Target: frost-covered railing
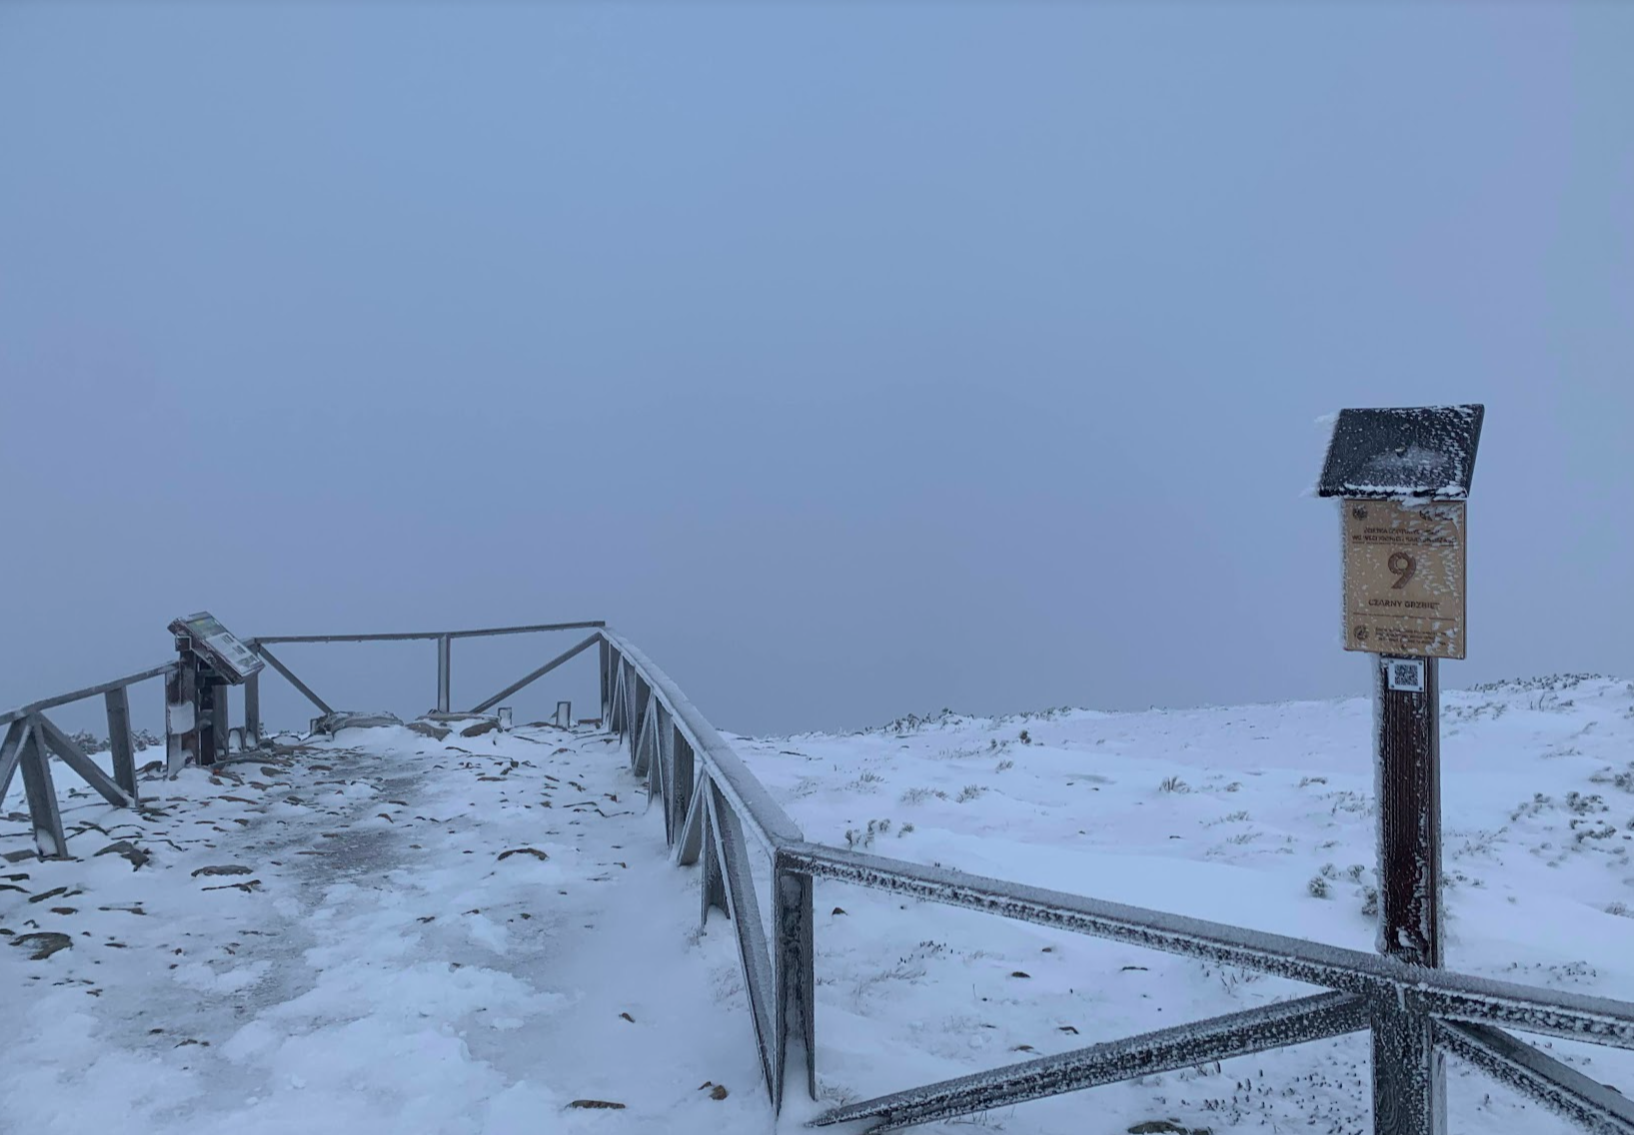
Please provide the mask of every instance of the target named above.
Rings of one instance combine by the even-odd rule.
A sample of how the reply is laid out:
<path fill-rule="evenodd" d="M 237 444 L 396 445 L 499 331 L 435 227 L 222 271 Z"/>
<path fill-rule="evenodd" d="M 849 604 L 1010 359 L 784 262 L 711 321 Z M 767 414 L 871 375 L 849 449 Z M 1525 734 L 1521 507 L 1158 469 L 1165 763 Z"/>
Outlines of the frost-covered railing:
<path fill-rule="evenodd" d="M 629 758 L 634 775 L 645 777 L 651 799 L 662 799 L 666 835 L 681 866 L 702 861 L 701 919 L 716 907 L 732 920 L 764 1078 L 775 1109 L 781 1110 L 788 1062 L 792 1053 L 815 1099 L 812 874 L 784 860 L 787 849 L 807 847 L 802 832 L 674 683 L 636 648 L 614 632 L 600 631 L 604 721 L 629 740 Z M 772 859 L 772 941 L 769 946 L 748 855 L 750 835 Z"/>
<path fill-rule="evenodd" d="M 119 807 L 136 807 L 139 801 L 134 760 L 135 747 L 130 724 L 128 688 L 158 676 L 168 678 L 178 669 L 175 662 L 27 705 L 0 715 L 0 725 L 7 728 L 0 745 L 0 801 L 6 796 L 15 773 L 21 768 L 33 835 L 39 856 L 48 858 L 67 855 L 67 844 L 49 760 L 53 753 L 110 803 Z M 45 711 L 97 696 L 104 696 L 113 776 L 109 777 L 79 744 L 46 716 Z"/>
<path fill-rule="evenodd" d="M 812 881 L 824 878 L 1253 970 L 1327 988 L 1325 992 L 905 1090 L 829 1110 L 813 1121 L 817 1126 L 873 1120 L 867 1131 L 889 1131 L 1096 1086 L 1367 1030 L 1371 1030 L 1375 1135 L 1438 1135 L 1446 1130 L 1445 1099 L 1429 1087 L 1435 1063 L 1450 1052 L 1593 1131 L 1634 1135 L 1634 1102 L 1512 1036 L 1506 1028 L 1634 1050 L 1634 1003 L 1578 995 L 1427 968 L 1373 954 L 806 842 L 798 828 L 673 682 L 626 639 L 607 629 L 599 630 L 604 720 L 628 740 L 631 767 L 662 805 L 666 832 L 678 864 L 702 863 L 702 915 L 717 907 L 733 921 L 765 1082 L 775 1109 L 781 1109 L 790 1069 L 804 1069 L 806 1090 L 816 1098 Z M 771 940 L 767 936 L 747 856 L 749 836 L 772 858 Z"/>
<path fill-rule="evenodd" d="M 325 715 L 334 713 L 333 707 L 296 676 L 269 648 L 273 643 L 354 643 L 396 641 L 435 641 L 437 649 L 437 711 L 447 713 L 451 708 L 452 644 L 454 640 L 583 629 L 598 629 L 606 626 L 604 622 L 596 620 L 575 622 L 436 631 L 264 636 L 249 640 L 247 645 Z M 472 708 L 471 713 L 482 713 L 551 672 L 598 642 L 597 636 L 592 635 Z M 246 683 L 246 728 L 259 733 L 259 701 L 257 680 L 253 676 Z"/>

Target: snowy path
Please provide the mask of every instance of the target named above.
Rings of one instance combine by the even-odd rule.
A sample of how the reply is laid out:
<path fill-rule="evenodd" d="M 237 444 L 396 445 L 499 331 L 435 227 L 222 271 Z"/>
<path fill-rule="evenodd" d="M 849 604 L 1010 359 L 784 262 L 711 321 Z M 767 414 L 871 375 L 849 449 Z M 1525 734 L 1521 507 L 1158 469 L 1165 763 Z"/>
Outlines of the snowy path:
<path fill-rule="evenodd" d="M 143 788 L 162 813 L 141 818 L 64 794 L 67 825 L 100 824 L 71 837 L 72 862 L 1 864 L 0 930 L 68 934 L 73 946 L 36 961 L 34 943 L 0 951 L 0 990 L 10 1034 L 0 1074 L 0 1131 L 269 1135 L 338 1133 L 761 1132 L 769 1127 L 731 935 L 724 921 L 698 937 L 696 885 L 666 860 L 662 831 L 609 737 L 542 728 L 438 743 L 401 729 L 352 730 L 279 760 L 235 763 L 214 779 L 199 769 Z M 137 870 L 121 855 L 94 853 L 122 838 L 153 856 Z M 624 1110 L 572 1108 L 575 1099 L 624 1103 Z M 0 852 L 28 846 L 7 823 Z M 242 874 L 195 874 L 208 866 L 248 869 Z M 707 1081 L 728 1087 L 724 1100 L 699 1087 Z"/>

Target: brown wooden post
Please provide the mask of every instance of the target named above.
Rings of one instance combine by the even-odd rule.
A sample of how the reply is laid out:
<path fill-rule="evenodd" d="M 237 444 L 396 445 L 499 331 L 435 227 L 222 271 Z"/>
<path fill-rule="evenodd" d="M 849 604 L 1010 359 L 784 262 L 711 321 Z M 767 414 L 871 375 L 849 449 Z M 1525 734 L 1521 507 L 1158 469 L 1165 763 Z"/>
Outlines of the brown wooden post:
<path fill-rule="evenodd" d="M 1379 952 L 1423 966 L 1441 966 L 1443 959 L 1441 932 L 1441 837 L 1439 757 L 1439 697 L 1437 660 L 1377 655 L 1374 675 L 1379 855 Z M 1422 691 L 1391 687 L 1391 667 L 1406 667 L 1413 675 L 1421 675 Z"/>
<path fill-rule="evenodd" d="M 1440 967 L 1443 957 L 1441 926 L 1441 836 L 1438 659 L 1377 655 L 1374 669 L 1379 875 L 1378 949 L 1385 954 L 1419 966 Z M 1373 1017 L 1373 1097 L 1376 1135 L 1445 1135 L 1447 1130 L 1445 1057 L 1435 1046 L 1432 1020 L 1425 1014 L 1406 1014 L 1387 1006 Z"/>
<path fill-rule="evenodd" d="M 1438 968 L 1442 963 L 1438 659 L 1465 657 L 1465 510 L 1485 408 L 1466 406 L 1342 410 L 1337 416 L 1317 491 L 1323 497 L 1341 498 L 1344 566 L 1343 627 L 1345 649 L 1373 653 L 1376 794 L 1378 813 L 1378 950 L 1409 965 Z M 1446 1135 L 1446 1070 L 1431 1015 L 1388 997 L 1370 1003 L 1374 1135 Z"/>

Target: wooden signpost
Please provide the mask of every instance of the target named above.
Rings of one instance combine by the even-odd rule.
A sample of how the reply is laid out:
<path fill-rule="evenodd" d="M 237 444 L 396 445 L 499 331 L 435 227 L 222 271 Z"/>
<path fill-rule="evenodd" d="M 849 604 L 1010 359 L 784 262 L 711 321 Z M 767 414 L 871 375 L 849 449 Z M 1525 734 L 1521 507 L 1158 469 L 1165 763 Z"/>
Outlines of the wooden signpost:
<path fill-rule="evenodd" d="M 1466 502 L 1484 414 L 1482 405 L 1444 407 L 1343 410 L 1336 420 L 1317 494 L 1340 499 L 1343 534 L 1343 638 L 1345 649 L 1374 653 L 1375 741 L 1379 863 L 1379 950 L 1416 966 L 1438 967 L 1442 962 L 1438 659 L 1466 657 Z M 1373 1096 L 1376 1130 L 1394 1135 L 1444 1135 L 1446 1128 L 1445 1070 L 1427 1022 L 1406 1028 L 1399 1014 L 1380 1014 L 1374 1023 Z"/>

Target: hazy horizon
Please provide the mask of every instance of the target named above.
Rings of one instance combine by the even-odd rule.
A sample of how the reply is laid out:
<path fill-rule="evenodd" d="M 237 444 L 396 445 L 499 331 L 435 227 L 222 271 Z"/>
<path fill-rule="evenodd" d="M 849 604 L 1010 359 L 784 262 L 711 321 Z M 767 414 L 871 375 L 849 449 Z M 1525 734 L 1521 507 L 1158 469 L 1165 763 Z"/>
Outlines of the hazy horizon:
<path fill-rule="evenodd" d="M 0 263 L 0 486 L 8 530 L 0 560 L 0 710 L 160 663 L 172 617 L 207 608 L 240 635 L 411 630 L 605 618 L 648 653 L 722 730 L 776 734 L 877 725 L 906 713 L 1226 704 L 1365 694 L 1366 663 L 1340 649 L 1338 525 L 1332 502 L 1310 499 L 1327 436 L 1317 419 L 1342 407 L 1484 402 L 1488 414 L 1469 507 L 1469 660 L 1442 667 L 1443 686 L 1569 670 L 1634 677 L 1631 613 L 1634 384 L 1634 9 L 1601 5 L 132 5 L 0 6 Z M 434 701 L 434 646 L 279 648 L 280 657 L 338 706 L 420 712 Z M 484 698 L 576 639 L 454 644 L 456 705 Z M 593 654 L 517 703 L 519 719 L 593 701 Z M 314 712 L 273 675 L 262 697 L 269 725 L 299 726 Z M 137 724 L 155 725 L 161 698 L 153 685 L 136 691 Z"/>

